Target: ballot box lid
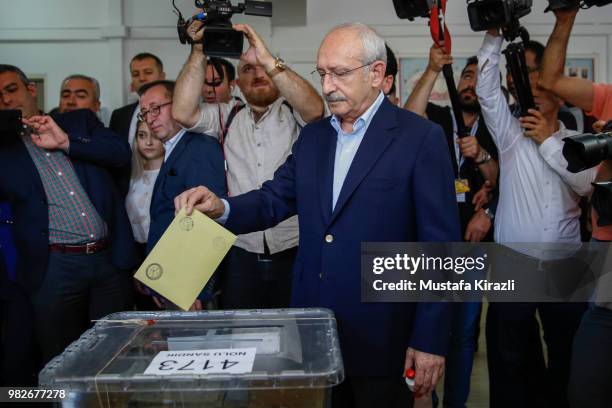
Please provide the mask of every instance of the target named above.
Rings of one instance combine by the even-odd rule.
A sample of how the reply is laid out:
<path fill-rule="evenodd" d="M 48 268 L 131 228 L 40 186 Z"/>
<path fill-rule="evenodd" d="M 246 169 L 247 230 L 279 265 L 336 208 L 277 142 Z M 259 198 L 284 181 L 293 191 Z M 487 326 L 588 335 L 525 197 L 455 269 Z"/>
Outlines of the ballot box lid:
<path fill-rule="evenodd" d="M 344 371 L 334 315 L 329 309 L 285 309 L 236 311 L 162 312 L 125 312 L 112 314 L 99 321 L 63 352 L 48 363 L 39 376 L 41 386 L 78 392 L 141 392 L 163 390 L 169 391 L 295 388 L 329 388 L 343 381 Z M 251 362 L 240 361 L 245 372 L 235 373 L 223 369 L 239 363 L 237 359 L 231 358 L 220 362 L 218 355 L 233 355 L 232 350 L 249 350 Z M 216 356 L 207 361 L 208 350 L 215 351 Z M 191 363 L 188 356 L 195 356 Z"/>

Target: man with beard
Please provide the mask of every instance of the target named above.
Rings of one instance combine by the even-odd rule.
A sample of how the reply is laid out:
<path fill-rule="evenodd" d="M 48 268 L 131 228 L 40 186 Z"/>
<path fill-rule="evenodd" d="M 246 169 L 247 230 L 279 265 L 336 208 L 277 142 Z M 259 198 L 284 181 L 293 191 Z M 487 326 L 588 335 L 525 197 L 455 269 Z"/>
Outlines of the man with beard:
<path fill-rule="evenodd" d="M 216 136 L 222 144 L 227 165 L 227 175 L 228 195 L 234 196 L 259 188 L 266 181 L 272 179 L 274 173 L 290 154 L 291 148 L 304 124 L 320 119 L 325 111 L 322 99 L 310 84 L 285 65 L 281 58 L 274 58 L 258 34 L 248 25 L 235 25 L 235 29 L 244 33 L 251 46 L 243 55 L 238 66 L 238 85 L 248 105 L 241 105 L 232 100 L 226 104 L 199 104 L 202 86 L 205 82 L 206 57 L 203 52 L 201 22 L 195 21 L 188 30 L 195 41 L 190 55 L 178 78 L 172 112 L 175 119 L 189 130 Z M 297 251 L 298 235 L 298 222 L 295 216 L 272 228 L 258 232 L 240 235 L 235 245 L 226 258 L 222 279 L 221 306 L 226 309 L 286 307 L 289 303 L 291 288 L 291 268 Z"/>
<path fill-rule="evenodd" d="M 430 50 L 428 66 L 405 104 L 405 108 L 428 118 L 442 127 L 445 132 L 456 181 L 456 195 L 461 223 L 463 240 L 473 242 L 492 241 L 492 224 L 493 212 L 476 201 L 477 192 L 487 183 L 486 192 L 496 184 L 499 167 L 497 159 L 497 149 L 480 115 L 480 107 L 475 91 L 478 73 L 478 61 L 475 56 L 468 59 L 462 71 L 457 90 L 459 94 L 463 120 L 470 133 L 466 135 L 459 135 L 452 109 L 428 102 L 434 85 L 444 65 L 452 62 L 452 57 L 445 53 L 444 49 L 434 44 Z M 451 329 L 451 343 L 446 361 L 443 406 L 448 407 L 465 407 L 469 394 L 473 357 L 477 340 L 481 302 L 463 302 L 453 304 L 453 317 Z"/>

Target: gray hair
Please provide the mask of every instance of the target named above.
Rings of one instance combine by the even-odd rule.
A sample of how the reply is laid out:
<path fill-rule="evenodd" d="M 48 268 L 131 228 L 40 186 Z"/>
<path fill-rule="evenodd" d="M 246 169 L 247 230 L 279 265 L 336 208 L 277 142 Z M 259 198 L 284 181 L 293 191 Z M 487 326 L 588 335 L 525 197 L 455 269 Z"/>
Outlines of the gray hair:
<path fill-rule="evenodd" d="M 356 32 L 362 43 L 363 47 L 362 64 L 370 64 L 376 61 L 380 61 L 387 62 L 387 54 L 385 44 L 385 42 L 376 31 L 366 24 L 359 22 L 342 23 L 329 31 L 328 35 L 337 30 L 348 30 Z"/>
<path fill-rule="evenodd" d="M 83 80 L 88 81 L 93 84 L 94 88 L 94 99 L 95 101 L 99 101 L 100 97 L 100 86 L 99 82 L 95 78 L 80 74 L 74 74 L 65 78 L 62 82 L 61 86 L 60 91 L 64 89 L 65 84 L 70 80 L 76 79 L 77 80 Z"/>

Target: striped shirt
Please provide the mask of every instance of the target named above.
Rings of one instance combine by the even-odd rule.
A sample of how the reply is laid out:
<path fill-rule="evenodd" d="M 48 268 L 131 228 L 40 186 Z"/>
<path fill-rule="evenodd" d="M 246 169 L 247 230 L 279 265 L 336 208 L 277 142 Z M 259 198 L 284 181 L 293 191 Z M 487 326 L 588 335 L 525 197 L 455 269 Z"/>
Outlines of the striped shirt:
<path fill-rule="evenodd" d="M 22 138 L 37 169 L 45 191 L 47 199 L 49 218 L 49 243 L 54 244 L 80 244 L 99 240 L 106 237 L 106 225 L 98 213 L 80 182 L 71 162 L 63 152 L 58 150 L 54 151 L 42 149 L 34 144 L 28 136 Z"/>

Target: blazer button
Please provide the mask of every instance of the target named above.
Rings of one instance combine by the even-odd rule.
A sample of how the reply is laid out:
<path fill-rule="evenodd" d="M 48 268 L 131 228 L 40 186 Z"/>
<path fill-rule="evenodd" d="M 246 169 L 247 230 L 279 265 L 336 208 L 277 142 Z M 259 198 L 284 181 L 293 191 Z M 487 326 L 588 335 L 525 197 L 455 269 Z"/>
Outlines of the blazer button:
<path fill-rule="evenodd" d="M 325 241 L 328 243 L 332 243 L 334 239 L 333 235 L 329 234 L 325 236 Z"/>

